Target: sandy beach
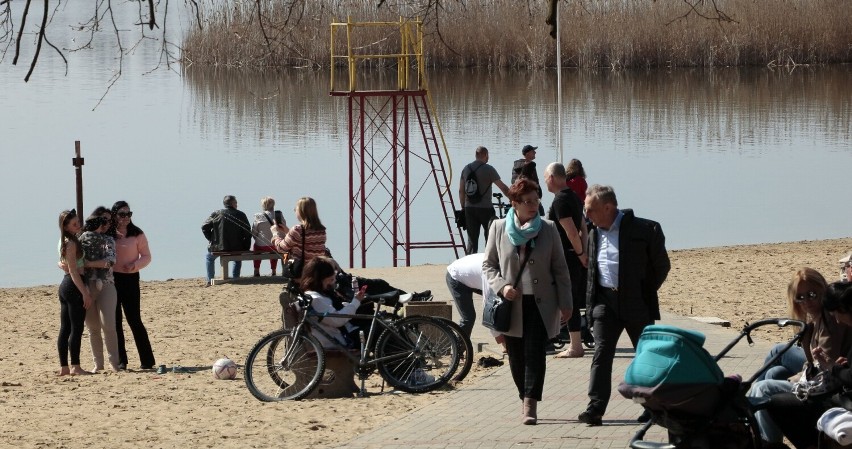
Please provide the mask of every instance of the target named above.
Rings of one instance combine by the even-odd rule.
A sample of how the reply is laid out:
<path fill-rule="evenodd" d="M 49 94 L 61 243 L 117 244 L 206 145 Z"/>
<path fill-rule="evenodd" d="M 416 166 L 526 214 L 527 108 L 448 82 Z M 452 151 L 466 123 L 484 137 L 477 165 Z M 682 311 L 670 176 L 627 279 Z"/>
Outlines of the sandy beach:
<path fill-rule="evenodd" d="M 369 397 L 275 403 L 260 403 L 246 390 L 241 371 L 234 381 L 213 380 L 208 369 L 214 360 L 226 355 L 241 365 L 255 341 L 279 326 L 278 280 L 266 277 L 202 289 L 202 278 L 143 282 L 142 318 L 148 328 L 158 365 L 182 365 L 194 373 L 158 375 L 151 371 L 140 371 L 134 343 L 128 339 L 130 371 L 119 373 L 102 373 L 89 376 L 57 377 L 56 335 L 59 327 L 57 285 L 0 289 L 0 320 L 11 324 L 0 329 L 0 409 L 5 419 L 0 424 L 0 447 L 303 447 L 330 447 L 340 445 L 360 434 L 415 409 L 426 407 L 446 391 L 417 395 L 382 391 L 379 377 L 368 382 Z M 785 286 L 797 266 L 812 266 L 832 281 L 839 279 L 838 259 L 852 250 L 852 238 L 829 240 L 671 251 L 672 270 L 661 292 L 662 309 L 683 316 L 712 316 L 731 321 L 732 333 L 746 322 L 768 317 L 786 315 Z M 436 300 L 449 300 L 444 280 L 445 266 L 426 265 L 418 267 L 351 270 L 365 276 L 386 278 L 391 284 L 412 291 L 432 290 Z M 476 367 L 469 378 L 453 388 L 469 388 L 490 371 Z M 82 357 L 84 368 L 92 368 L 88 338 L 84 335 Z M 781 339 L 781 334 L 763 333 L 765 339 Z"/>

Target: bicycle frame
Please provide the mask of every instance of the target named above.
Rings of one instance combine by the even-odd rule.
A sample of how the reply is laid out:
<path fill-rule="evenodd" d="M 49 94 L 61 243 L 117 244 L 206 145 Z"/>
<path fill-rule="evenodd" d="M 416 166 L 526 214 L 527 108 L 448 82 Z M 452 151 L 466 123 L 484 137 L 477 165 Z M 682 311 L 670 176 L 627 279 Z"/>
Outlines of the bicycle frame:
<path fill-rule="evenodd" d="M 389 313 L 380 309 L 385 305 L 381 300 L 374 303 L 378 306 L 372 315 L 362 314 L 318 313 L 312 308 L 309 302 L 300 297 L 299 304 L 303 308 L 302 317 L 293 334 L 294 336 L 301 335 L 305 330 L 305 324 L 311 325 L 311 330 L 315 330 L 322 335 L 333 345 L 333 349 L 339 349 L 358 369 L 358 376 L 361 382 L 359 396 L 366 396 L 365 382 L 367 377 L 365 367 L 375 366 L 380 363 L 405 358 L 405 355 L 388 356 L 379 358 L 369 356 L 367 348 L 371 347 L 380 334 L 380 330 L 387 330 L 401 341 L 406 341 L 393 324 L 400 317 L 395 313 Z M 341 344 L 318 324 L 324 317 L 331 317 L 355 319 L 371 319 L 371 324 L 367 337 L 361 336 L 361 346 L 359 356 L 353 355 L 350 349 Z M 285 356 L 289 360 L 295 348 L 290 348 Z M 415 341 L 412 346 L 416 348 L 421 345 L 422 341 Z M 387 318 L 381 315 L 388 315 Z"/>

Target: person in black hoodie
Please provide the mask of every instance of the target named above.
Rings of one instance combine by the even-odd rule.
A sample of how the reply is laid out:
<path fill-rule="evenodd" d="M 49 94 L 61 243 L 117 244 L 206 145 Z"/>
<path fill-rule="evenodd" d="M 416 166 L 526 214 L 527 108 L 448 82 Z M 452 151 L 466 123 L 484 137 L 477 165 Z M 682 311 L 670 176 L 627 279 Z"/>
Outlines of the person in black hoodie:
<path fill-rule="evenodd" d="M 820 348 L 814 348 L 813 353 L 814 359 L 827 376 L 827 385 L 834 385 L 837 392 L 833 394 L 811 395 L 803 400 L 793 393 L 782 393 L 771 396 L 767 409 L 771 417 L 791 443 L 798 449 L 817 447 L 819 437 L 816 424 L 822 414 L 830 408 L 839 407 L 852 411 L 852 367 L 848 364 L 852 357 L 852 352 L 845 357 L 840 357 L 835 360 L 829 360 Z M 837 322 L 852 328 L 852 283 L 835 282 L 829 285 L 825 294 L 823 307 L 832 313 Z"/>
<path fill-rule="evenodd" d="M 237 199 L 232 195 L 226 195 L 223 200 L 224 208 L 214 212 L 206 219 L 201 229 L 208 242 L 208 251 L 206 258 L 207 285 L 211 285 L 211 281 L 215 275 L 215 260 L 218 256 L 213 252 L 224 251 L 244 251 L 250 249 L 252 235 L 251 226 L 245 213 L 237 209 Z M 232 278 L 240 278 L 242 261 L 235 261 L 232 272 Z"/>

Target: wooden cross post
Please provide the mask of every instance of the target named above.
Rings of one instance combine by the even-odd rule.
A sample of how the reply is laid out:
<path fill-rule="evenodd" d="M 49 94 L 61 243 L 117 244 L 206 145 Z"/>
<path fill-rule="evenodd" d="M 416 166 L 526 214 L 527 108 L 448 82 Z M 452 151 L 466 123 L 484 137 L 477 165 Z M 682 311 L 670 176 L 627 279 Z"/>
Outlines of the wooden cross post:
<path fill-rule="evenodd" d="M 75 141 L 75 151 L 76 157 L 72 159 L 72 164 L 74 165 L 76 174 L 76 208 L 78 217 L 81 217 L 80 221 L 82 224 L 82 217 L 84 217 L 83 206 L 83 188 L 82 167 L 84 164 L 84 158 L 81 157 L 81 150 L 80 141 Z"/>

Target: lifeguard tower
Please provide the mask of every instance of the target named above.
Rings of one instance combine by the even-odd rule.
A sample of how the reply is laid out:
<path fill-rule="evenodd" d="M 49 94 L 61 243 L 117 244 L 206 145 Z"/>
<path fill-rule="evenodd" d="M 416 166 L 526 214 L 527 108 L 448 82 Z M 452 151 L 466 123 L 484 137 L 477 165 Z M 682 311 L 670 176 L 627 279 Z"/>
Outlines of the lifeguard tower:
<path fill-rule="evenodd" d="M 443 138 L 435 116 L 425 78 L 422 22 L 400 18 L 398 22 L 354 22 L 349 19 L 344 23 L 331 23 L 331 78 L 330 95 L 346 97 L 348 108 L 350 250 L 349 266 L 367 267 L 367 250 L 386 247 L 391 249 L 392 266 L 410 266 L 412 250 L 426 248 L 447 248 L 453 250 L 456 258 L 464 254 L 463 232 L 455 225 L 455 206 L 450 182 L 442 154 L 446 154 Z M 412 224 L 426 224 L 435 240 L 420 240 L 413 235 Z M 395 83 L 385 75 L 394 67 L 396 72 Z M 425 235 L 424 225 L 418 225 L 418 233 Z M 362 68 L 370 68 L 369 72 L 358 72 Z"/>

